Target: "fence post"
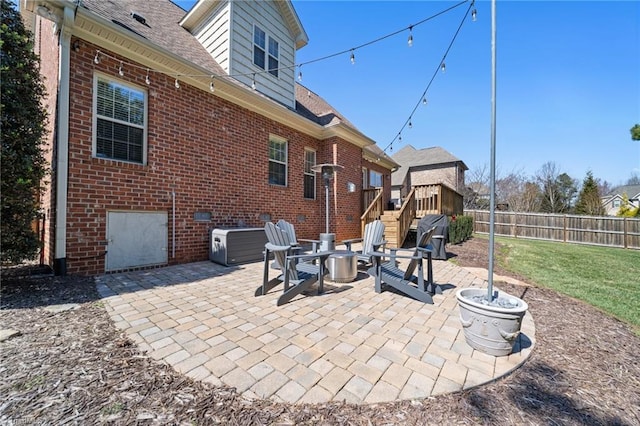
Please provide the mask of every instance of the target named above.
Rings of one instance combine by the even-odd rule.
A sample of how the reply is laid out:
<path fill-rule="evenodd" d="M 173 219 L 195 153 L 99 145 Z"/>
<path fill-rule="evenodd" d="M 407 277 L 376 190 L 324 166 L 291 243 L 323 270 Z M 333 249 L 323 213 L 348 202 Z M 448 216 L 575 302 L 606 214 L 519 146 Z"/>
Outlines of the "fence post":
<path fill-rule="evenodd" d="M 628 234 L 627 227 L 628 224 L 627 217 L 624 217 L 623 220 L 623 245 L 625 249 L 628 248 L 628 243 L 627 238 Z"/>

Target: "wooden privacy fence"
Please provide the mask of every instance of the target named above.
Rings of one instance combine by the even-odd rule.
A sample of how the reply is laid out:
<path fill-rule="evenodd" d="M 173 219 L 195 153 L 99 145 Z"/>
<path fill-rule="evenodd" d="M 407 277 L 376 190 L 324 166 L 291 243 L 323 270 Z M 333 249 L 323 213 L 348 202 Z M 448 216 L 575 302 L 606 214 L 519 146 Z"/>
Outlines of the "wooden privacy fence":
<path fill-rule="evenodd" d="M 635 249 L 640 249 L 640 219 L 604 216 L 587 216 L 535 213 L 516 212 L 495 212 L 494 235 L 522 238 L 546 240 Z M 464 214 L 473 217 L 473 228 L 475 233 L 489 233 L 489 211 L 477 210 L 465 210 Z"/>

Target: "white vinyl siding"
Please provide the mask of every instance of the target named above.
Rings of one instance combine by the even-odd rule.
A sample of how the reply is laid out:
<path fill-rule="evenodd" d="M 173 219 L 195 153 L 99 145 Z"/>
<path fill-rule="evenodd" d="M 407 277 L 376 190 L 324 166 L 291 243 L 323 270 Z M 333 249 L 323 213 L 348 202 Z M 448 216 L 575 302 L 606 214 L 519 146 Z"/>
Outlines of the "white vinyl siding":
<path fill-rule="evenodd" d="M 210 13 L 210 17 L 204 20 L 202 25 L 194 29 L 193 34 L 203 46 L 223 69 L 228 73 L 230 72 L 230 48 L 231 20 L 230 3 L 222 2 L 219 7 Z"/>
<path fill-rule="evenodd" d="M 147 96 L 146 91 L 101 75 L 96 75 L 94 81 L 94 94 L 93 98 L 94 106 L 93 155 L 97 157 L 143 164 L 146 164 L 146 146 Z"/>
<path fill-rule="evenodd" d="M 232 1 L 231 6 L 231 32 L 230 59 L 231 63 L 229 73 L 236 76 L 238 80 L 250 87 L 255 73 L 256 90 L 275 100 L 291 108 L 295 108 L 295 70 L 293 66 L 295 61 L 295 42 L 281 14 L 276 2 L 270 1 L 253 2 L 245 1 Z M 254 64 L 254 29 L 255 25 L 266 33 L 265 46 L 265 64 L 264 69 Z M 269 37 L 277 44 L 277 57 L 269 54 Z M 274 67 L 276 58 L 278 71 L 272 73 L 264 71 Z"/>

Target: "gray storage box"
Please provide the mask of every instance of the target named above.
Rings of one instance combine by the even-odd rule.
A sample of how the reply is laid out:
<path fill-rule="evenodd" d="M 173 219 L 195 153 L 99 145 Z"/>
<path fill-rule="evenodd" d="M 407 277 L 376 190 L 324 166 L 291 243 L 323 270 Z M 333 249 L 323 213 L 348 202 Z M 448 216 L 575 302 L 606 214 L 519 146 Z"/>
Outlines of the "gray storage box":
<path fill-rule="evenodd" d="M 210 242 L 209 259 L 213 262 L 228 266 L 244 263 L 259 261 L 264 259 L 263 254 L 267 240 L 264 228 L 249 228 L 227 229 L 220 229 L 216 228 L 211 230 L 210 235 Z"/>

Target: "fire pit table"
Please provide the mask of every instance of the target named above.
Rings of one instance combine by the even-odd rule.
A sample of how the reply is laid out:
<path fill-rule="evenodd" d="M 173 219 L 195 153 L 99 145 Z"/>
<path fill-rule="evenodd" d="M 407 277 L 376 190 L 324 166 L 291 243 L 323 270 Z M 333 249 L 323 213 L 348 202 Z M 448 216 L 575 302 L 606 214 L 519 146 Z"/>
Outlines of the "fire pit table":
<path fill-rule="evenodd" d="M 333 282 L 344 283 L 353 281 L 356 277 L 358 272 L 357 267 L 357 260 L 356 253 L 346 250 L 337 250 L 330 254 L 326 261 L 326 265 L 329 272 L 328 279 Z"/>

